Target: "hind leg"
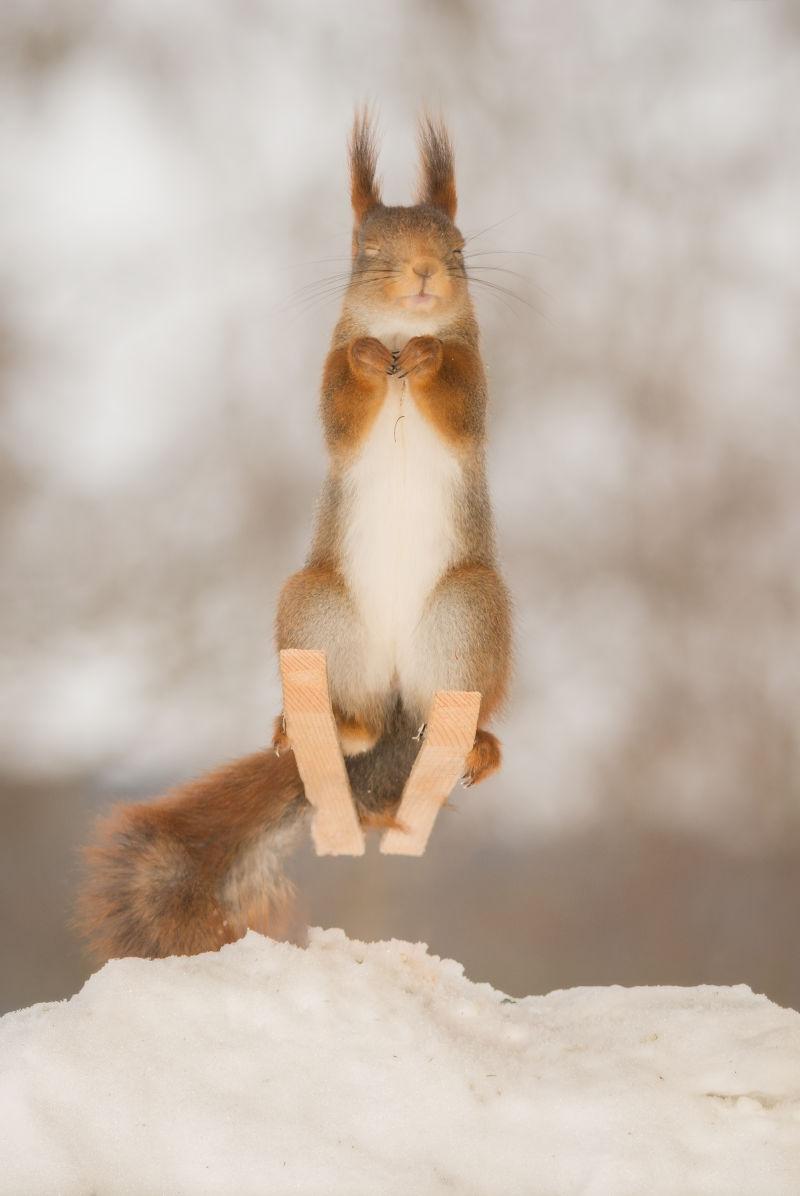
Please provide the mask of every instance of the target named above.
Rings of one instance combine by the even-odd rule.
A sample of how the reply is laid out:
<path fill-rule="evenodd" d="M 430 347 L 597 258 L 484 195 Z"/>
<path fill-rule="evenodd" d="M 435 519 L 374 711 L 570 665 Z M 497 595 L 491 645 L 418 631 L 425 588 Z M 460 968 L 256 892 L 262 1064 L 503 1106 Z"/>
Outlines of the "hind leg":
<path fill-rule="evenodd" d="M 343 755 L 347 757 L 367 752 L 374 746 L 380 736 L 380 731 L 376 731 L 373 727 L 362 721 L 347 717 L 337 712 L 334 706 L 334 713 L 339 741 Z M 272 740 L 272 747 L 279 757 L 284 750 L 290 750 L 291 744 L 287 733 L 285 717 L 282 713 L 275 718 Z"/>
<path fill-rule="evenodd" d="M 318 649 L 326 653 L 329 689 L 343 754 L 352 755 L 367 751 L 376 743 L 381 734 L 386 716 L 386 702 L 391 680 L 389 662 L 382 671 L 380 661 L 367 652 L 366 634 L 353 601 L 342 578 L 332 569 L 315 567 L 302 570 L 288 579 L 280 595 L 276 623 L 276 648 Z M 289 747 L 282 716 L 276 720 L 273 745 L 278 752 Z"/>
<path fill-rule="evenodd" d="M 507 590 L 500 576 L 488 566 L 476 564 L 457 567 L 447 572 L 434 589 L 407 646 L 400 672 L 400 687 L 404 705 L 416 717 L 424 720 L 436 689 L 480 691 L 479 730 L 466 762 L 465 779 L 468 784 L 479 783 L 500 766 L 500 743 L 484 726 L 504 700 L 509 678 L 511 650 L 510 607 Z"/>
<path fill-rule="evenodd" d="M 465 761 L 465 769 L 462 782 L 465 787 L 479 783 L 500 768 L 502 756 L 500 741 L 490 732 L 484 729 L 478 729 L 476 733 L 475 742 Z"/>

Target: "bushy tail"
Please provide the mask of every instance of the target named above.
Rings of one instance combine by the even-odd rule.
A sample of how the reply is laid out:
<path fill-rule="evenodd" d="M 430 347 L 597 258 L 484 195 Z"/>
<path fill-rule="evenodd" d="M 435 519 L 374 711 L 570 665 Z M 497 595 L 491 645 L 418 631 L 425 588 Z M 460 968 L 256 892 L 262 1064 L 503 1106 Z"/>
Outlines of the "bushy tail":
<path fill-rule="evenodd" d="M 213 950 L 244 935 L 248 927 L 283 938 L 290 927 L 292 887 L 282 874 L 281 861 L 308 809 L 293 752 L 277 757 L 270 751 L 263 751 L 241 759 L 175 789 L 153 802 L 119 806 L 98 822 L 93 843 L 85 849 L 87 875 L 77 902 L 76 925 L 99 963 L 118 956 L 162 957 Z"/>

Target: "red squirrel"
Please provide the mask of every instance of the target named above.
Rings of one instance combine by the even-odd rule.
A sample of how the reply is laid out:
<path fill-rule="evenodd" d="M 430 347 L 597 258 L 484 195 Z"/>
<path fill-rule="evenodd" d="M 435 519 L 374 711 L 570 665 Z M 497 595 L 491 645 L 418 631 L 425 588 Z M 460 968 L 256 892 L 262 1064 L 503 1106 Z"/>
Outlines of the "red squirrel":
<path fill-rule="evenodd" d="M 276 647 L 325 650 L 333 710 L 359 816 L 364 825 L 390 825 L 421 740 L 419 734 L 436 689 L 471 690 L 482 693 L 477 736 L 465 764 L 465 784 L 479 783 L 500 765 L 500 744 L 485 726 L 506 697 L 511 655 L 510 602 L 495 562 L 493 523 L 485 475 L 486 383 L 456 212 L 453 151 L 444 124 L 425 116 L 420 123 L 421 174 L 417 204 L 407 207 L 384 206 L 376 179 L 377 149 L 368 115 L 359 113 L 349 143 L 353 230 L 351 275 L 322 376 L 321 416 L 331 463 L 319 503 L 316 530 L 307 563 L 281 589 L 276 622 Z M 215 949 L 254 928 L 279 938 L 288 932 L 291 890 L 279 862 L 310 811 L 281 716 L 277 717 L 272 748 L 234 762 L 153 802 L 118 807 L 99 823 L 94 843 L 86 849 L 87 879 L 79 896 L 77 923 L 98 960 L 121 955 L 156 957 Z"/>

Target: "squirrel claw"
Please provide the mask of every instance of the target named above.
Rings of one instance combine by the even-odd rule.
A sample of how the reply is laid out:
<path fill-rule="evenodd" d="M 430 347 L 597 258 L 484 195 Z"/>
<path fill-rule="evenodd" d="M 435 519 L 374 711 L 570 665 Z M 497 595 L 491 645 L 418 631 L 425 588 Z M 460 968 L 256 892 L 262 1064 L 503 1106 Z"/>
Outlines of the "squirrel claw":
<path fill-rule="evenodd" d="M 282 753 L 292 747 L 286 733 L 286 723 L 285 714 L 281 714 L 276 718 L 274 726 L 274 732 L 271 745 L 275 755 L 279 759 Z"/>
<path fill-rule="evenodd" d="M 424 722 L 418 729 L 416 733 L 412 736 L 412 740 L 416 742 L 420 742 L 421 741 L 427 726 L 427 723 Z"/>

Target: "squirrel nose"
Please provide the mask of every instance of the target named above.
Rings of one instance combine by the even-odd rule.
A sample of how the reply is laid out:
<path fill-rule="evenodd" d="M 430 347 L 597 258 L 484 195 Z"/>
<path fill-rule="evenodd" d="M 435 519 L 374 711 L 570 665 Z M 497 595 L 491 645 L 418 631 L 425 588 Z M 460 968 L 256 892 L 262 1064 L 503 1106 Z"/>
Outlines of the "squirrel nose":
<path fill-rule="evenodd" d="M 437 270 L 437 263 L 429 259 L 424 259 L 413 263 L 412 270 L 415 274 L 424 279 L 431 277 Z"/>

